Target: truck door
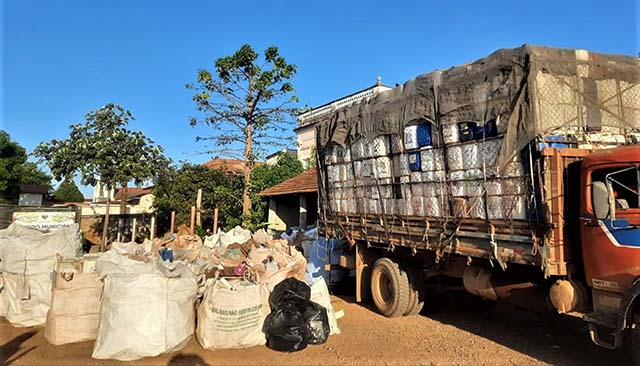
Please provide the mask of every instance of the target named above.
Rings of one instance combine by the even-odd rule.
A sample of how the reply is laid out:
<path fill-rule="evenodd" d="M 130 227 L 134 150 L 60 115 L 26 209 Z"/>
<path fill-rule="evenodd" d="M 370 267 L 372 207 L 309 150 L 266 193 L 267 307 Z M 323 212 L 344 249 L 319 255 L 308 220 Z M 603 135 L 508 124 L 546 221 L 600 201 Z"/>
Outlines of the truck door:
<path fill-rule="evenodd" d="M 594 289 L 594 307 L 596 307 L 597 295 L 602 291 L 621 295 L 640 274 L 640 196 L 639 192 L 640 174 L 640 166 L 630 163 L 620 163 L 593 167 L 582 173 L 583 201 L 580 226 L 584 266 L 587 283 Z M 614 303 L 609 308 L 615 308 Z"/>

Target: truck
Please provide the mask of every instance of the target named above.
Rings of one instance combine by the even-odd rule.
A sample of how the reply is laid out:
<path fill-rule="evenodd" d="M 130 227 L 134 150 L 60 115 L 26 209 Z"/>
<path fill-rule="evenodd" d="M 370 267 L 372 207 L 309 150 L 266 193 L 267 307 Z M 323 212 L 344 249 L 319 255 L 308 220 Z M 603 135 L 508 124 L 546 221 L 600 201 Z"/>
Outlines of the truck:
<path fill-rule="evenodd" d="M 355 270 L 356 301 L 371 299 L 380 313 L 392 317 L 418 314 L 430 296 L 426 283 L 439 277 L 479 297 L 535 310 L 555 312 L 585 319 L 593 343 L 611 349 L 620 347 L 628 336 L 635 345 L 632 349 L 635 364 L 640 365 L 640 121 L 640 65 L 637 57 L 596 53 L 583 50 L 524 45 L 513 49 L 503 49 L 475 62 L 424 74 L 386 91 L 338 109 L 315 122 L 316 132 L 320 235 L 345 240 L 349 245 L 340 265 Z"/>

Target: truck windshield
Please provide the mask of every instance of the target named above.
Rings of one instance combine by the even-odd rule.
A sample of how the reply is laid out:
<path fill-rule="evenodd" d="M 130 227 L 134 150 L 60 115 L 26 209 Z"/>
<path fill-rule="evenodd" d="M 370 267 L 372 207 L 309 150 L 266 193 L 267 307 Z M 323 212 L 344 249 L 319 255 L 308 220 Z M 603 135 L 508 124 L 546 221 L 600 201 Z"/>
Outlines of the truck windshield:
<path fill-rule="evenodd" d="M 640 193 L 639 188 L 640 184 L 640 167 L 636 166 L 628 166 L 630 167 L 597 170 L 593 174 L 593 180 L 606 181 L 607 185 L 611 187 L 615 200 L 615 205 L 616 213 L 623 213 L 627 210 L 640 208 Z"/>

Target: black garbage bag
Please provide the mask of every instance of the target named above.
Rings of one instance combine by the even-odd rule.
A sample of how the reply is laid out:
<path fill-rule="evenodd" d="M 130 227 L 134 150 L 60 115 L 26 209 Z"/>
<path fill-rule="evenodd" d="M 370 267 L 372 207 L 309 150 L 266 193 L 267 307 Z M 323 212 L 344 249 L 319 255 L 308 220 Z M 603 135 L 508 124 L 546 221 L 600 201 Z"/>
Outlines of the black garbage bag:
<path fill-rule="evenodd" d="M 330 329 L 327 311 L 324 307 L 316 303 L 310 301 L 307 303 L 307 307 L 303 315 L 303 317 L 309 331 L 309 337 L 308 344 L 322 344 L 326 342 L 330 333 Z"/>
<path fill-rule="evenodd" d="M 284 352 L 293 352 L 301 350 L 307 347 L 309 338 L 309 329 L 301 312 L 296 304 L 293 303 L 289 304 L 283 304 L 279 307 L 274 309 L 265 319 L 262 330 L 266 337 L 267 343 L 267 347 L 274 350 Z"/>
<path fill-rule="evenodd" d="M 281 305 L 288 304 L 294 304 L 299 307 L 299 312 L 304 312 L 306 308 L 306 304 L 310 300 L 311 290 L 307 284 L 292 277 L 290 277 L 282 281 L 275 286 L 269 297 L 269 304 L 272 309 L 278 309 Z"/>

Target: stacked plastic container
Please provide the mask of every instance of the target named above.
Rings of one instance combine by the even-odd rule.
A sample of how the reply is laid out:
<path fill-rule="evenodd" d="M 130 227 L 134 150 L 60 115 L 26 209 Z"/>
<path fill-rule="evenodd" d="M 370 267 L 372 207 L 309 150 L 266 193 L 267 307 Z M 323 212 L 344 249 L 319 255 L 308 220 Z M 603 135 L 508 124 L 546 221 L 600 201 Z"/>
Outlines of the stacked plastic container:
<path fill-rule="evenodd" d="M 333 149 L 326 158 L 325 163 L 327 166 L 327 174 L 331 198 L 330 201 L 332 211 L 346 213 L 356 213 L 356 207 L 354 177 L 354 171 L 351 159 L 351 153 L 349 149 L 345 149 L 338 145 L 334 145 Z"/>
<path fill-rule="evenodd" d="M 437 131 L 432 129 L 432 124 L 424 123 L 413 125 L 404 128 L 404 150 L 399 159 L 401 162 L 406 158 L 410 177 L 399 177 L 404 200 L 398 200 L 398 206 L 403 206 L 405 214 L 419 216 L 443 217 L 448 215 L 448 206 L 443 148 L 439 144 Z M 410 183 L 408 188 L 406 182 Z"/>
<path fill-rule="evenodd" d="M 484 124 L 473 122 L 463 122 L 443 126 L 443 139 L 447 150 L 448 178 L 451 196 L 451 206 L 455 217 L 486 219 L 527 219 L 527 214 L 526 208 L 524 171 L 519 157 L 515 158 L 502 169 L 497 166 L 497 159 L 504 138 L 497 134 L 497 127 L 494 120 Z"/>
<path fill-rule="evenodd" d="M 407 216 L 450 217 L 448 216 L 483 219 L 526 219 L 525 176 L 519 156 L 499 171 L 496 165 L 503 139 L 498 133 L 495 121 L 484 124 L 467 122 L 444 125 L 441 131 L 427 122 L 410 125 L 405 128 L 402 135 L 381 135 L 370 139 L 360 138 L 347 147 L 335 145 L 325 159 L 327 170 L 331 208 L 334 212 L 352 214 L 393 214 Z"/>

